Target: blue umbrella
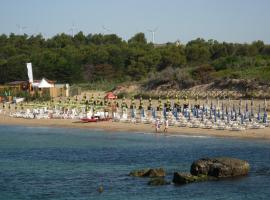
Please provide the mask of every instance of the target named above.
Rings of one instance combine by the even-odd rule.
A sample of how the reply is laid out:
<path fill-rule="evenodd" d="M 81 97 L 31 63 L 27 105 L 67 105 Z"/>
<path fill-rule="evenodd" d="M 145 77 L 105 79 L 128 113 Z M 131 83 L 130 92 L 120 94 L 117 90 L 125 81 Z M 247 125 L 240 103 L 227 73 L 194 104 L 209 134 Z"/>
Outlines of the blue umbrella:
<path fill-rule="evenodd" d="M 251 106 L 251 110 L 250 117 L 253 117 L 254 115 L 253 106 Z"/>
<path fill-rule="evenodd" d="M 141 117 L 145 118 L 143 117 L 145 117 L 145 113 L 143 107 L 141 110 Z"/>
<path fill-rule="evenodd" d="M 263 117 L 263 123 L 266 123 L 267 121 L 267 112 L 265 110 Z"/>
<path fill-rule="evenodd" d="M 202 113 L 201 117 L 201 121 L 204 121 L 204 114 Z"/>
<path fill-rule="evenodd" d="M 155 120 L 156 116 L 156 112 L 155 108 L 152 108 L 152 116 Z"/>
<path fill-rule="evenodd" d="M 131 110 L 131 118 L 135 118 L 135 112 L 133 108 Z"/>
<path fill-rule="evenodd" d="M 217 117 L 220 118 L 220 110 L 218 108 Z"/>
<path fill-rule="evenodd" d="M 230 117 L 228 113 L 227 114 L 227 123 L 231 122 L 230 121 Z"/>
<path fill-rule="evenodd" d="M 163 117 L 166 118 L 167 117 L 166 108 L 164 106 L 163 111 Z"/>
<path fill-rule="evenodd" d="M 244 122 L 244 117 L 242 113 L 241 115 L 241 124 L 245 123 Z"/>

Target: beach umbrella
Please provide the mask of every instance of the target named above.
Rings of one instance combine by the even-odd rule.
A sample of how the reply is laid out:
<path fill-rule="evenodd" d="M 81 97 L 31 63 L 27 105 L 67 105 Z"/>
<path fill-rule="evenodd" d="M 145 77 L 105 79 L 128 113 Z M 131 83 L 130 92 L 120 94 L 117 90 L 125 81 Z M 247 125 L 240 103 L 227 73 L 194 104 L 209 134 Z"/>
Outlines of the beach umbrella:
<path fill-rule="evenodd" d="M 204 114 L 202 113 L 201 117 L 201 121 L 204 121 Z"/>
<path fill-rule="evenodd" d="M 245 115 L 241 114 L 241 124 L 245 123 L 244 122 L 244 116 Z"/>
<path fill-rule="evenodd" d="M 222 100 L 221 109 L 223 112 L 224 110 L 224 104 Z"/>
<path fill-rule="evenodd" d="M 152 116 L 155 120 L 156 116 L 156 112 L 155 108 L 152 108 Z"/>
<path fill-rule="evenodd" d="M 221 115 L 221 119 L 224 120 L 224 110 L 223 110 Z"/>
<path fill-rule="evenodd" d="M 208 108 L 206 106 L 205 111 L 205 115 L 208 116 Z"/>
<path fill-rule="evenodd" d="M 239 107 L 238 112 L 239 115 L 241 115 L 241 107 Z"/>
<path fill-rule="evenodd" d="M 261 107 L 260 109 L 260 105 L 259 103 L 258 113 L 257 120 L 260 120 L 261 116 L 260 118 Z"/>
<path fill-rule="evenodd" d="M 143 107 L 141 110 L 141 117 L 144 118 L 145 117 L 145 113 Z"/>
<path fill-rule="evenodd" d="M 227 122 L 229 125 L 230 121 L 230 116 L 228 112 L 227 114 Z"/>
<path fill-rule="evenodd" d="M 210 110 L 209 113 L 210 111 L 209 115 L 209 119 L 212 119 L 212 110 L 210 108 Z"/>
<path fill-rule="evenodd" d="M 267 112 L 265 110 L 263 117 L 263 123 L 266 123 L 267 121 Z"/>
<path fill-rule="evenodd" d="M 250 117 L 254 117 L 253 105 L 252 107 L 251 105 L 251 110 Z"/>
<path fill-rule="evenodd" d="M 245 107 L 246 108 L 245 111 L 248 112 L 248 104 L 246 100 Z"/>
<path fill-rule="evenodd" d="M 131 110 L 131 118 L 133 118 L 134 120 L 135 116 L 135 111 L 133 107 Z"/>
<path fill-rule="evenodd" d="M 260 112 L 258 112 L 257 119 L 259 121 L 261 117 L 260 114 Z"/>
<path fill-rule="evenodd" d="M 163 107 L 163 117 L 166 118 L 167 117 L 166 108 L 167 107 Z"/>

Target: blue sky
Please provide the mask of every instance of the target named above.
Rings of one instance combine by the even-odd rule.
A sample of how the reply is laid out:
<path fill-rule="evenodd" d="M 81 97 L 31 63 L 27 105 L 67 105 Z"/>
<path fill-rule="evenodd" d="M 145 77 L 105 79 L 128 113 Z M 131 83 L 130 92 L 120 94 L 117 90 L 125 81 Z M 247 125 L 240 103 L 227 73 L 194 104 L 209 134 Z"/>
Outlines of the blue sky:
<path fill-rule="evenodd" d="M 266 43 L 270 43 L 270 0 L 0 0 L 0 33 L 8 34 L 12 32 L 19 33 L 18 25 L 28 27 L 22 31 L 28 34 L 36 34 L 40 32 L 47 37 L 63 32 L 71 34 L 70 28 L 74 25 L 77 30 L 82 30 L 85 34 L 94 33 L 104 33 L 102 26 L 108 27 L 111 33 L 116 33 L 124 39 L 128 39 L 138 32 L 144 32 L 148 40 L 151 40 L 151 34 L 146 29 L 154 29 L 158 27 L 155 38 L 157 43 L 172 42 L 178 39 L 182 42 L 186 42 L 199 37 L 206 39 L 215 39 L 219 41 L 236 42 L 251 42 L 255 40 L 262 40 Z"/>

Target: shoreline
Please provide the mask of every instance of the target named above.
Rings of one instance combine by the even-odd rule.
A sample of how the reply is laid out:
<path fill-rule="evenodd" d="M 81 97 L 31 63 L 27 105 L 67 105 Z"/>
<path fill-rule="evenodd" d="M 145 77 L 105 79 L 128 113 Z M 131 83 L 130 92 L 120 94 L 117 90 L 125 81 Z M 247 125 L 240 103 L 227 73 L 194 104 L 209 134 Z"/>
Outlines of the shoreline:
<path fill-rule="evenodd" d="M 98 130 L 112 132 L 119 132 L 142 133 L 148 133 L 155 134 L 155 129 L 153 125 L 149 124 L 138 124 L 118 122 L 107 121 L 101 122 L 83 123 L 78 120 L 64 119 L 31 119 L 15 118 L 0 114 L 0 125 L 10 125 L 23 126 L 44 127 L 67 128 L 74 128 L 94 130 Z M 261 129 L 252 129 L 241 131 L 217 130 L 212 129 L 192 128 L 174 127 L 170 127 L 166 135 L 200 136 L 220 137 L 227 138 L 250 139 L 265 139 L 270 140 L 270 128 L 268 127 Z M 157 133 L 159 135 L 164 134 L 162 125 L 161 131 Z"/>

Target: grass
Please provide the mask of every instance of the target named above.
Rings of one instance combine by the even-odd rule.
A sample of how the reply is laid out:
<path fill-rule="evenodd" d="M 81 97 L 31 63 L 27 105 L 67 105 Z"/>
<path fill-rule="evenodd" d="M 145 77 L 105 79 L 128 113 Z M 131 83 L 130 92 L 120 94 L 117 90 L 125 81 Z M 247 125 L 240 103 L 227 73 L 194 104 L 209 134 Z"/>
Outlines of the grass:
<path fill-rule="evenodd" d="M 270 68 L 269 66 L 266 66 L 262 67 L 257 67 L 237 68 L 239 69 L 235 68 L 233 69 L 231 68 L 219 71 L 214 73 L 214 76 L 218 78 L 222 78 L 227 77 L 231 78 L 250 79 L 255 79 L 259 81 L 270 81 Z"/>

